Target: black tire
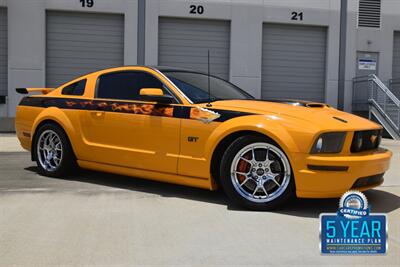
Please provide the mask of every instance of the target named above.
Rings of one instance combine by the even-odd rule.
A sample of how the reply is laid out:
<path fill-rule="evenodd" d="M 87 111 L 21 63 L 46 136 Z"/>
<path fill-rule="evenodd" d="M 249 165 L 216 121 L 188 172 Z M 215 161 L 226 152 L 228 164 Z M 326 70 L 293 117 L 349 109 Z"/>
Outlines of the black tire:
<path fill-rule="evenodd" d="M 46 123 L 39 127 L 35 135 L 32 148 L 35 161 L 36 161 L 40 174 L 47 176 L 61 178 L 65 178 L 72 174 L 78 167 L 76 162 L 76 158 L 71 145 L 68 137 L 65 132 L 61 127 L 56 124 L 52 123 Z M 49 133 L 53 132 L 58 136 L 61 144 L 62 150 L 62 156 L 60 162 L 57 167 L 51 170 L 45 168 L 40 161 L 38 151 L 38 143 L 43 133 Z"/>
<path fill-rule="evenodd" d="M 295 195 L 295 186 L 293 172 L 289 161 L 283 150 L 274 142 L 266 137 L 253 135 L 249 135 L 240 137 L 233 142 L 226 150 L 222 158 L 220 169 L 220 183 L 227 196 L 235 203 L 248 209 L 255 210 L 264 211 L 276 209 L 291 200 Z M 240 151 L 250 145 L 257 143 L 263 143 L 271 145 L 279 149 L 286 158 L 286 163 L 289 164 L 290 174 L 285 177 L 288 179 L 287 185 L 285 189 L 282 188 L 281 194 L 275 198 L 263 203 L 257 202 L 256 200 L 252 201 L 249 200 L 250 196 L 246 198 L 243 193 L 239 193 L 238 185 L 235 187 L 231 173 L 231 167 L 236 156 Z M 253 179 L 249 179 L 250 182 L 256 184 Z"/>

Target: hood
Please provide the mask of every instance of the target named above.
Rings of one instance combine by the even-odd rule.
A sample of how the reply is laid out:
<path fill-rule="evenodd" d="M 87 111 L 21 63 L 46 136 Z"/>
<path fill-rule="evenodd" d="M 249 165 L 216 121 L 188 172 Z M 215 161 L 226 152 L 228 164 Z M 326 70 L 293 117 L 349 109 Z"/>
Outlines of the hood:
<path fill-rule="evenodd" d="M 277 102 L 258 100 L 224 100 L 222 101 L 217 101 L 212 103 L 212 109 L 220 109 L 238 111 L 252 113 L 262 115 L 274 115 L 283 118 L 292 118 L 302 120 L 325 129 L 327 128 L 349 130 L 381 129 L 381 126 L 371 121 L 352 114 L 340 111 L 325 104 L 321 103 L 287 100 Z"/>

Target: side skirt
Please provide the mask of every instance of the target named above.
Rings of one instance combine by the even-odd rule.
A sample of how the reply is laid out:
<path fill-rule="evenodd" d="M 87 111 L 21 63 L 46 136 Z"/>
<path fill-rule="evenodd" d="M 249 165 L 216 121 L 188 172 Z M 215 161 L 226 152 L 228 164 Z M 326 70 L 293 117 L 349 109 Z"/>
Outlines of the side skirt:
<path fill-rule="evenodd" d="M 185 176 L 170 174 L 144 170 L 130 168 L 119 166 L 105 164 L 87 161 L 79 160 L 77 162 L 81 168 L 86 169 L 111 173 L 145 179 L 152 180 L 169 183 L 182 185 L 211 190 L 215 190 L 210 178 L 208 179 L 193 177 Z"/>

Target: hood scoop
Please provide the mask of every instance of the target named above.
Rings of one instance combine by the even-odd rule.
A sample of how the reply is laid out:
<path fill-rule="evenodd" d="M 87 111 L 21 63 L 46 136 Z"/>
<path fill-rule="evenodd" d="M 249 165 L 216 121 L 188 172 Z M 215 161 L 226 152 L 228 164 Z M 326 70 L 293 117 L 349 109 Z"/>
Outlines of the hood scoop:
<path fill-rule="evenodd" d="M 305 106 L 311 108 L 322 108 L 327 106 L 326 104 L 320 103 L 315 103 L 311 102 L 309 103 L 305 103 Z"/>
<path fill-rule="evenodd" d="M 329 105 L 322 103 L 305 101 L 301 100 L 282 99 L 281 100 L 273 99 L 271 100 L 267 99 L 263 101 L 265 101 L 274 102 L 291 105 L 296 106 L 300 106 L 312 108 L 319 108 L 330 107 Z"/>

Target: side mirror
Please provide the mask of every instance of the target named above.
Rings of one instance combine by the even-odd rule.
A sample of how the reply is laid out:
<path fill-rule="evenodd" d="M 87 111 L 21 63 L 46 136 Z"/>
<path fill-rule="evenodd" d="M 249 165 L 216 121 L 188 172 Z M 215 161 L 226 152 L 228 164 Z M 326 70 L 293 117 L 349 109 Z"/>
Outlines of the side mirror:
<path fill-rule="evenodd" d="M 140 97 L 146 101 L 157 102 L 157 103 L 168 104 L 173 103 L 174 99 L 171 95 L 164 95 L 162 89 L 156 88 L 144 88 L 140 89 Z"/>

